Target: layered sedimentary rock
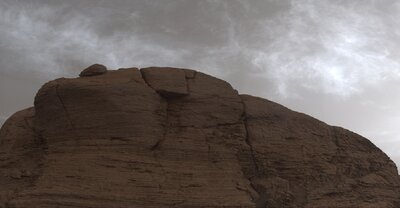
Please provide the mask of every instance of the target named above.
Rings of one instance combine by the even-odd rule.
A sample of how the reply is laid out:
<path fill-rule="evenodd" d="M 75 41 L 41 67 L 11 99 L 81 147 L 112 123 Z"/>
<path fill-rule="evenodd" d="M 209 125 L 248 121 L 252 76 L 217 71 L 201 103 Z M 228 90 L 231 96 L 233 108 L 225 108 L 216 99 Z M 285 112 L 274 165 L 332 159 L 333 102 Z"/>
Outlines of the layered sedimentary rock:
<path fill-rule="evenodd" d="M 0 199 L 0 207 L 145 207 L 240 207 L 271 208 L 275 207 L 302 208 L 332 207 L 393 208 L 400 207 L 400 180 L 394 163 L 381 151 L 365 138 L 342 128 L 330 126 L 306 115 L 292 111 L 280 105 L 267 100 L 247 95 L 240 95 L 226 82 L 202 73 L 186 69 L 152 67 L 143 69 L 130 68 L 84 75 L 74 79 L 61 78 L 47 83 L 37 93 L 34 107 L 15 113 L 4 125 L 0 132 Z"/>

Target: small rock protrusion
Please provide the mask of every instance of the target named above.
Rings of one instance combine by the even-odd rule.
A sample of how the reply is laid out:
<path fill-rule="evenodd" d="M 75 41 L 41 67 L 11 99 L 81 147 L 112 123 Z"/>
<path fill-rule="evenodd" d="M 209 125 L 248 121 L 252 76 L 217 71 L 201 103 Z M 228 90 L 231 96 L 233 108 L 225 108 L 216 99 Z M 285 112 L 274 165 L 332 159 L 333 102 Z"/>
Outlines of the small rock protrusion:
<path fill-rule="evenodd" d="M 24 176 L 22 176 L 22 172 L 20 170 L 16 169 L 12 170 L 9 174 L 9 176 L 13 179 L 20 179 Z"/>
<path fill-rule="evenodd" d="M 10 172 L 6 173 L 5 177 L 6 176 L 7 176 L 13 179 L 20 179 L 26 177 L 31 177 L 32 175 L 32 173 L 28 170 L 12 169 Z"/>
<path fill-rule="evenodd" d="M 108 71 L 107 70 L 106 66 L 99 64 L 93 64 L 82 71 L 79 75 L 81 77 L 95 76 L 99 75 L 104 74 Z"/>

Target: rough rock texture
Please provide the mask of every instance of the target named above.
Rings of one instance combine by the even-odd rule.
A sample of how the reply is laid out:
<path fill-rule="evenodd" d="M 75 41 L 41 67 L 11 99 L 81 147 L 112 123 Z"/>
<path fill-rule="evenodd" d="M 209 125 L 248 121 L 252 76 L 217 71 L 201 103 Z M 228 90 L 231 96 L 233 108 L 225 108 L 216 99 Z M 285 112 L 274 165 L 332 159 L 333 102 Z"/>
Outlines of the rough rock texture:
<path fill-rule="evenodd" d="M 267 100 L 246 95 L 240 95 L 226 82 L 193 70 L 153 67 L 140 70 L 136 68 L 122 69 L 94 76 L 66 79 L 62 78 L 46 83 L 37 94 L 34 107 L 16 113 L 6 122 L 0 132 L 0 196 L 0 207 L 91 207 L 95 208 L 132 207 L 196 207 L 321 208 L 400 208 L 400 180 L 394 163 L 381 151 L 366 139 L 356 134 L 338 127 L 332 127 L 306 115 L 292 111 L 280 105 Z"/>
<path fill-rule="evenodd" d="M 141 70 L 143 77 L 148 84 L 158 93 L 163 96 L 167 98 L 172 97 L 176 97 L 185 96 L 189 94 L 188 90 L 187 78 L 190 78 L 189 76 L 187 77 L 185 71 L 181 69 L 173 68 L 169 68 L 151 67 L 149 68 L 145 68 Z"/>
<path fill-rule="evenodd" d="M 107 72 L 107 68 L 103 65 L 99 64 L 94 64 L 90 66 L 82 71 L 79 75 L 81 77 L 94 76 L 103 74 Z"/>

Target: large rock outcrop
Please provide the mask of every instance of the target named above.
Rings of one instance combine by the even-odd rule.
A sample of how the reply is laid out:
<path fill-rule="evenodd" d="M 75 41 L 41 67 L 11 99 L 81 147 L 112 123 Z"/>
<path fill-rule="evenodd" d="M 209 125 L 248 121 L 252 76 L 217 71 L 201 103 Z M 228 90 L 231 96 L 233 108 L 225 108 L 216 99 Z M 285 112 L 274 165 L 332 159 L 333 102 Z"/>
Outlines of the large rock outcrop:
<path fill-rule="evenodd" d="M 267 100 L 247 95 L 240 95 L 226 82 L 196 71 L 184 69 L 151 67 L 144 69 L 130 68 L 91 74 L 73 79 L 62 78 L 46 83 L 37 94 L 34 107 L 16 113 L 5 123 L 0 132 L 0 207 L 41 207 L 89 207 L 93 208 L 142 207 L 209 207 L 302 208 L 400 208 L 400 179 L 395 164 L 380 150 L 365 138 L 342 128 L 330 126 L 309 116 L 292 111 L 280 105 Z"/>

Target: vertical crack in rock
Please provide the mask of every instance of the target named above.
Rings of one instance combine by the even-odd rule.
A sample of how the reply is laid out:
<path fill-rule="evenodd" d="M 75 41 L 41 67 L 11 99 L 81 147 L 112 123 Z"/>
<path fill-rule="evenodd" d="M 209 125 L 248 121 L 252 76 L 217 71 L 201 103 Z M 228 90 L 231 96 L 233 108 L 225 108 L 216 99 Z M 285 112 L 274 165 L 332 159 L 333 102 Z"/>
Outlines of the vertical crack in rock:
<path fill-rule="evenodd" d="M 336 128 L 331 127 L 330 129 L 331 131 L 331 138 L 332 138 L 334 143 L 336 147 L 336 152 L 335 152 L 333 164 L 335 164 L 336 169 L 336 173 L 335 174 L 337 178 L 338 176 L 338 171 L 339 167 L 338 165 L 338 161 L 337 161 L 340 155 L 340 152 L 339 139 L 337 135 L 337 131 Z"/>
<path fill-rule="evenodd" d="M 253 181 L 259 177 L 261 177 L 261 170 L 257 161 L 254 148 L 249 136 L 248 119 L 246 112 L 246 107 L 244 102 L 241 97 L 240 99 L 242 100 L 243 110 L 242 118 L 241 119 L 245 128 L 246 133 L 245 134 L 245 142 L 247 145 L 249 149 L 251 160 L 254 170 L 253 169 L 254 174 L 250 175 L 245 171 L 244 172 L 242 167 L 243 174 L 247 179 L 252 189 L 258 194 L 257 198 L 253 196 L 253 201 L 256 205 L 256 208 L 265 208 L 267 205 L 267 198 L 266 194 L 267 190 L 262 186 L 258 185 Z"/>
<path fill-rule="evenodd" d="M 66 115 L 67 120 L 68 120 L 69 124 L 73 130 L 74 128 L 75 130 L 75 127 L 72 122 L 70 118 L 70 116 L 65 104 L 61 96 L 60 97 L 59 88 L 60 84 L 59 86 L 58 82 L 55 88 L 56 96 L 58 97 L 58 101 L 59 100 Z"/>
<path fill-rule="evenodd" d="M 33 126 L 31 126 L 28 120 L 28 117 L 24 117 L 24 121 L 27 127 L 31 130 L 33 135 L 34 135 L 34 140 L 36 145 L 38 145 L 43 149 L 47 149 L 47 142 L 43 136 L 42 133 L 38 132 Z"/>
<path fill-rule="evenodd" d="M 334 176 L 336 181 L 336 185 L 335 188 L 336 188 L 338 192 L 343 191 L 340 187 L 343 182 L 341 180 L 341 166 L 340 164 L 342 160 L 341 157 L 342 153 L 343 155 L 344 153 L 341 148 L 339 143 L 338 130 L 338 129 L 332 126 L 330 128 L 329 126 L 330 135 L 331 139 L 335 146 L 336 147 L 335 152 L 332 156 L 332 160 L 331 163 L 334 164 L 335 168 L 336 168 Z M 309 201 L 307 198 L 307 203 L 309 203 Z"/>
<path fill-rule="evenodd" d="M 256 158 L 254 149 L 249 137 L 249 133 L 247 121 L 247 117 L 245 111 L 243 114 L 243 121 L 246 132 L 246 136 L 245 141 L 248 146 L 249 146 L 251 157 L 253 163 L 255 168 L 256 174 L 259 174 L 260 169 L 258 165 L 257 160 Z"/>
<path fill-rule="evenodd" d="M 191 90 L 189 85 L 189 81 L 187 77 L 185 77 L 186 83 L 186 89 L 189 94 L 191 93 Z"/>
<path fill-rule="evenodd" d="M 152 90 L 158 94 L 156 90 L 156 89 L 153 88 L 148 82 L 145 77 L 145 75 L 142 69 L 138 69 L 141 75 L 142 79 L 146 85 L 152 89 Z"/>
<path fill-rule="evenodd" d="M 166 139 L 166 137 L 168 132 L 169 126 L 170 128 L 169 121 L 169 104 L 167 99 L 166 102 L 166 106 L 165 121 L 164 125 L 163 134 L 162 136 L 151 148 L 152 151 L 157 150 Z"/>
<path fill-rule="evenodd" d="M 145 77 L 144 72 L 140 69 L 139 69 L 142 79 L 146 85 L 156 93 L 162 98 L 162 100 L 166 102 L 165 113 L 165 119 L 163 133 L 162 137 L 150 148 L 152 152 L 158 149 L 165 140 L 166 138 L 169 126 L 169 106 L 168 99 L 165 98 L 156 91 L 148 82 Z"/>
<path fill-rule="evenodd" d="M 159 183 L 158 186 L 161 192 L 161 189 L 163 189 L 163 185 L 161 184 L 166 184 L 167 178 L 167 172 L 162 164 L 159 159 L 158 154 L 157 152 L 153 152 L 153 157 L 154 157 L 156 162 L 158 166 L 159 167 L 160 167 L 162 178 L 163 176 L 163 183 Z"/>
<path fill-rule="evenodd" d="M 256 208 L 265 208 L 267 205 L 267 198 L 266 194 L 267 190 L 263 187 L 254 183 L 254 180 L 258 177 L 260 177 L 261 171 L 261 170 L 258 164 L 257 159 L 255 155 L 255 151 L 251 142 L 249 138 L 247 119 L 245 116 L 243 120 L 246 132 L 246 136 L 245 141 L 249 148 L 250 152 L 250 154 L 254 168 L 255 174 L 253 175 L 247 176 L 250 183 L 250 185 L 253 189 L 255 191 L 258 193 L 258 198 L 252 200 L 256 203 Z"/>
<path fill-rule="evenodd" d="M 184 72 L 187 74 L 185 75 L 186 83 L 187 92 L 190 94 L 191 92 L 189 81 L 190 80 L 194 80 L 196 79 L 197 71 L 193 71 L 189 70 Z M 189 74 L 191 72 L 193 73 L 191 77 Z"/>

